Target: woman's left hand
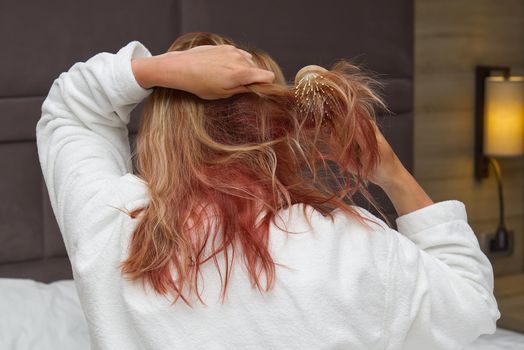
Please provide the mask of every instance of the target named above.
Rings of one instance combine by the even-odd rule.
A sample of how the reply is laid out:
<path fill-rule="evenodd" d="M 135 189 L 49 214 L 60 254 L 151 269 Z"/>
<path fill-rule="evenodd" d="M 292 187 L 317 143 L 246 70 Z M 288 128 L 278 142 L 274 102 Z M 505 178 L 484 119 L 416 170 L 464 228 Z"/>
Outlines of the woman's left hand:
<path fill-rule="evenodd" d="M 213 99 L 226 98 L 235 94 L 250 91 L 244 86 L 254 83 L 272 83 L 275 77 L 274 73 L 268 70 L 258 68 L 254 62 L 250 53 L 230 45 L 204 45 L 181 51 L 171 51 L 160 55 L 136 59 L 132 59 L 132 69 L 138 83 L 145 88 L 157 86 L 182 90 L 192 93 L 204 99 Z"/>

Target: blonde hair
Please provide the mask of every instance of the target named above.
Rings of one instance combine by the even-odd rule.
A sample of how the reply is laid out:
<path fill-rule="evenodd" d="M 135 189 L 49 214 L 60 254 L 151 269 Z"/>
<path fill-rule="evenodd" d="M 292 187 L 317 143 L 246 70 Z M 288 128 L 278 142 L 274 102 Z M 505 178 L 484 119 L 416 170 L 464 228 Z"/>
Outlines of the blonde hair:
<path fill-rule="evenodd" d="M 180 296 L 189 306 L 189 301 L 183 292 L 185 286 L 189 287 L 189 296 L 194 290 L 202 303 L 197 280 L 201 265 L 212 258 L 222 278 L 216 255 L 223 252 L 226 265 L 222 288 L 222 303 L 225 297 L 236 248 L 241 247 L 242 257 L 253 286 L 269 291 L 274 284 L 275 264 L 268 249 L 269 228 L 279 210 L 297 203 L 303 203 L 332 218 L 331 213 L 336 208 L 364 223 L 366 219 L 359 216 L 351 207 L 354 195 L 359 192 L 380 210 L 367 191 L 367 179 L 379 161 L 378 145 L 374 132 L 374 108 L 385 106 L 373 89 L 376 82 L 360 72 L 358 68 L 343 60 L 336 63 L 330 70 L 318 72 L 317 76 L 330 87 L 325 93 L 316 95 L 312 110 L 306 115 L 298 109 L 295 86 L 287 84 L 279 66 L 268 54 L 258 49 L 246 48 L 259 66 L 274 71 L 276 79 L 272 84 L 251 84 L 249 93 L 238 94 L 226 99 L 207 101 L 185 91 L 156 87 L 146 102 L 137 136 L 136 157 L 138 175 L 149 185 L 150 204 L 129 214 L 134 217 L 141 213 L 130 243 L 129 257 L 121 264 L 123 273 L 130 279 L 149 283 L 158 294 L 174 294 L 174 304 Z M 181 35 L 168 50 L 186 50 L 199 45 L 235 45 L 231 39 L 217 34 L 197 32 Z M 259 276 L 262 270 L 266 275 L 266 285 L 263 289 Z M 213 254 L 203 256 L 210 242 Z M 230 263 L 228 247 L 233 249 Z"/>

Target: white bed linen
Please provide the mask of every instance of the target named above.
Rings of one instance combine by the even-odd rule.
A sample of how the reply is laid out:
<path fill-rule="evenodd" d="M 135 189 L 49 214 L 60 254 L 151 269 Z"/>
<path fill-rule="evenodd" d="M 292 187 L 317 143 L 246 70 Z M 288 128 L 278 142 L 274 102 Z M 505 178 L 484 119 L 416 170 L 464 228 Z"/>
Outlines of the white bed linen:
<path fill-rule="evenodd" d="M 8 279 L 2 278 L 0 282 L 0 350 L 24 350 L 28 349 L 49 350 L 71 349 L 80 350 L 89 349 L 89 339 L 87 327 L 73 280 L 65 280 L 46 284 L 27 279 Z"/>
<path fill-rule="evenodd" d="M 74 349 L 78 350 L 89 349 L 88 331 L 73 280 L 65 280 L 46 284 L 27 279 L 14 279 L 0 278 L 0 350 L 27 350 L 31 349 L 48 350 Z M 524 334 L 498 328 L 494 334 L 488 335 L 483 335 L 463 350 L 524 350 Z"/>

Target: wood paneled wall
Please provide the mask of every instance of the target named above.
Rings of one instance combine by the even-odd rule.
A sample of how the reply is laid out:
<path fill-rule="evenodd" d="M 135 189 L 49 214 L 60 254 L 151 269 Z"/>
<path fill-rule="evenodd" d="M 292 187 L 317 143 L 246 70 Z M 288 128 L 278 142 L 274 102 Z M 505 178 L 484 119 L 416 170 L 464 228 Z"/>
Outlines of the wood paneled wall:
<path fill-rule="evenodd" d="M 477 184 L 473 175 L 474 120 L 474 65 L 507 65 L 520 75 L 524 75 L 524 0 L 415 0 L 415 176 L 434 201 L 457 199 L 466 203 L 469 222 L 477 235 L 496 230 L 498 221 L 498 206 L 496 182 L 493 175 Z M 500 160 L 504 183 L 507 227 L 515 231 L 515 253 L 509 257 L 492 258 L 492 262 L 496 276 L 524 272 L 524 158 Z"/>

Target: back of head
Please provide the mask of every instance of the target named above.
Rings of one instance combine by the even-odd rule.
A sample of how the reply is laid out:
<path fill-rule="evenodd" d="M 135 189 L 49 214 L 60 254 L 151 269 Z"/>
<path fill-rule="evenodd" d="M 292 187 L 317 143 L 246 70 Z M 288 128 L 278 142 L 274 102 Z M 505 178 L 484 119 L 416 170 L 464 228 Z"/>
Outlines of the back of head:
<path fill-rule="evenodd" d="M 266 274 L 266 290 L 271 289 L 275 268 L 267 244 L 270 224 L 279 210 L 296 203 L 304 203 L 327 215 L 337 208 L 361 220 L 351 207 L 354 195 L 358 192 L 375 205 L 367 190 L 368 176 L 376 166 L 379 158 L 377 140 L 374 133 L 374 107 L 385 107 L 374 91 L 375 81 L 360 72 L 358 68 L 342 59 L 329 70 L 316 66 L 305 67 L 297 73 L 294 84 L 287 84 L 277 63 L 266 53 L 258 49 L 239 47 L 251 53 L 256 64 L 275 73 L 275 81 L 270 84 L 251 84 L 249 92 L 218 100 L 203 100 L 189 92 L 156 87 L 147 101 L 140 123 L 136 149 L 138 175 L 148 183 L 150 195 L 149 206 L 141 209 L 142 215 L 132 238 L 129 257 L 122 265 L 124 272 L 132 278 L 149 282 L 159 294 L 171 293 L 188 303 L 181 290 L 185 284 L 198 293 L 197 278 L 199 266 L 229 247 L 240 245 L 253 284 L 261 289 L 258 271 L 262 268 Z M 237 45 L 229 38 L 214 33 L 186 33 L 177 39 L 168 50 L 186 50 L 199 45 Z M 204 248 L 211 241 L 214 254 L 203 256 Z M 228 279 L 227 274 L 222 292 L 224 298 Z M 170 268 L 174 268 L 178 275 L 173 279 Z M 215 247 L 216 236 L 220 234 L 219 246 Z M 210 216 L 215 225 L 209 225 Z"/>

